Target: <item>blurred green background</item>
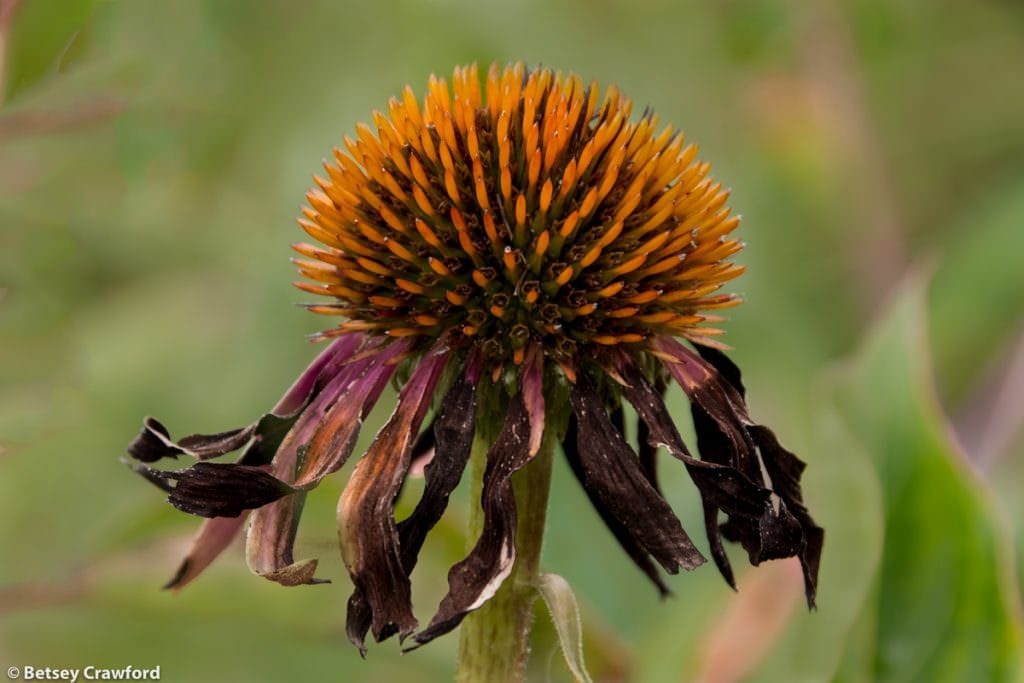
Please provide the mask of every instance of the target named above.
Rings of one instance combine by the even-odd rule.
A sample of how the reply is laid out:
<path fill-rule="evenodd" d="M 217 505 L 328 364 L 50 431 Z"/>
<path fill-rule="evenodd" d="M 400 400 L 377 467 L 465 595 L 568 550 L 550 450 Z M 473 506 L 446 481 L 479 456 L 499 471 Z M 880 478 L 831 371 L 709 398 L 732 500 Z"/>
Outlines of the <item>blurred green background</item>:
<path fill-rule="evenodd" d="M 443 682 L 453 675 L 457 635 L 402 657 L 394 641 L 373 647 L 364 663 L 344 638 L 344 603 L 350 587 L 335 547 L 334 506 L 348 468 L 309 497 L 297 555 L 318 557 L 331 585 L 287 589 L 251 576 L 237 547 L 177 597 L 161 591 L 199 522 L 175 511 L 117 460 L 147 414 L 158 415 L 177 435 L 244 425 L 267 408 L 316 352 L 302 338 L 325 323 L 299 308 L 288 244 L 303 237 L 293 221 L 321 157 L 407 83 L 422 95 L 428 74 L 448 75 L 455 64 L 526 59 L 617 86 L 685 131 L 733 194 L 750 271 L 733 286 L 747 302 L 731 312 L 727 340 L 745 373 L 753 413 L 808 462 L 805 495 L 827 533 L 817 613 L 802 608 L 798 572 L 787 562 L 743 570 L 737 595 L 708 566 L 670 581 L 675 597 L 663 603 L 615 545 L 563 464 L 557 465 L 543 566 L 569 579 L 582 605 L 586 659 L 596 681 L 1021 681 L 1021 603 L 1024 531 L 1024 4 L 1002 0 L 807 0 L 486 2 L 407 0 L 374 3 L 195 0 L 165 3 L 70 0 L 0 1 L 0 666 L 161 666 L 166 681 L 386 680 Z M 461 556 L 468 498 L 462 490 L 425 549 L 413 580 L 417 613 L 427 619 L 444 589 L 447 568 Z M 530 680 L 570 680 L 548 618 L 538 611 Z M 682 468 L 665 460 L 662 474 L 670 500 L 702 544 L 695 492 Z M 674 410 L 686 424 L 686 402 L 676 393 Z M 379 410 L 364 430 L 364 444 L 382 419 Z"/>

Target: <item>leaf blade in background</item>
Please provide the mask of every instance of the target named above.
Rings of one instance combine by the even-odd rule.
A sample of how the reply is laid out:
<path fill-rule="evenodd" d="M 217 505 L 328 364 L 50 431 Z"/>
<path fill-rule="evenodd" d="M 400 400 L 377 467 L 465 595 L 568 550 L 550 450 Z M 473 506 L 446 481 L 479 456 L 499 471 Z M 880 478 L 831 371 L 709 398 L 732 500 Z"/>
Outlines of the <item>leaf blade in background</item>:
<path fill-rule="evenodd" d="M 14 10 L 8 40 L 7 53 L 3 65 L 5 71 L 3 80 L 4 88 L 0 102 L 8 101 L 21 91 L 25 90 L 57 68 L 65 53 L 75 40 L 76 35 L 84 28 L 99 0 L 32 0 L 18 3 Z"/>
<path fill-rule="evenodd" d="M 845 662 L 844 670 L 868 671 L 876 681 L 928 680 L 933 681 L 1015 681 L 1021 672 L 1022 629 L 1018 599 L 1013 587 L 1011 545 L 988 489 L 953 442 L 934 393 L 926 335 L 925 308 L 925 277 L 918 271 L 906 283 L 837 382 L 835 397 L 850 430 L 864 445 L 878 471 L 885 500 L 885 528 L 887 541 L 876 586 L 876 598 L 863 616 L 874 625 L 874 661 L 866 669 L 863 662 Z"/>
<path fill-rule="evenodd" d="M 936 369 L 943 398 L 953 410 L 969 398 L 972 385 L 991 362 L 1002 344 L 1011 340 L 1014 333 L 1024 327 L 1024 300 L 1020 295 L 1023 279 L 1020 270 L 1020 254 L 1024 246 L 1024 175 L 1018 175 L 996 185 L 979 200 L 971 203 L 952 227 L 950 238 L 941 247 L 939 268 L 929 292 L 929 310 Z"/>
<path fill-rule="evenodd" d="M 806 487 L 813 507 L 827 533 L 819 584 L 819 608 L 813 612 L 802 609 L 794 610 L 786 632 L 744 680 L 769 682 L 778 680 L 833 681 L 851 640 L 857 637 L 859 618 L 872 595 L 882 557 L 885 539 L 882 487 L 869 456 L 834 410 L 824 408 L 813 437 L 813 447 L 807 452 L 816 455 L 806 473 Z M 825 390 L 823 386 L 818 394 L 824 398 Z M 737 643 L 737 649 L 746 647 L 745 643 Z"/>

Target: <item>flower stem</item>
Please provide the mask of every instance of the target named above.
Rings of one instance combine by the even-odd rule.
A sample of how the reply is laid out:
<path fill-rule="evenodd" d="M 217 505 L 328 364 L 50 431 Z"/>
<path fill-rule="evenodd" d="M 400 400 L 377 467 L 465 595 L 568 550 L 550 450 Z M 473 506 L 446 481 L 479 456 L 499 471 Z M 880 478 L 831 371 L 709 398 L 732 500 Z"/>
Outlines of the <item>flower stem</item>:
<path fill-rule="evenodd" d="M 533 619 L 533 607 L 538 595 L 535 586 L 539 565 L 550 484 L 555 440 L 548 429 L 539 452 L 524 468 L 513 476 L 513 487 L 517 511 L 516 560 L 512 573 L 493 597 L 478 610 L 468 615 L 462 625 L 456 680 L 460 683 L 515 683 L 523 680 L 528 650 L 528 641 Z M 483 524 L 483 513 L 479 503 L 487 452 L 495 435 L 486 433 L 487 429 L 478 429 L 472 452 L 470 542 L 478 538 Z"/>

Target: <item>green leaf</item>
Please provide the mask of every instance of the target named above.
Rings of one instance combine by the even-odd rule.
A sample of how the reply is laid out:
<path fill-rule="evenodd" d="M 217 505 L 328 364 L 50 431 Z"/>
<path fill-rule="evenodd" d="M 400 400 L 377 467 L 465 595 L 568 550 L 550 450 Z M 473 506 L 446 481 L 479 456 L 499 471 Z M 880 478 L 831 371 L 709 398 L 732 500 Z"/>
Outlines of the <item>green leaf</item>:
<path fill-rule="evenodd" d="M 10 42 L 6 59 L 4 78 L 0 80 L 6 84 L 3 100 L 8 100 L 58 68 L 65 57 L 77 52 L 80 46 L 73 46 L 77 35 L 84 28 L 99 0 L 25 0 L 16 7 L 10 31 Z"/>
<path fill-rule="evenodd" d="M 568 582 L 556 573 L 541 574 L 537 582 L 537 588 L 545 603 L 557 633 L 561 650 L 571 674 L 578 683 L 592 683 L 592 679 L 586 668 L 584 660 L 582 627 L 579 608 L 574 594 Z"/>
<path fill-rule="evenodd" d="M 871 595 L 880 567 L 884 541 L 882 489 L 870 457 L 834 410 L 824 408 L 818 418 L 818 427 L 812 447 L 805 451 L 810 459 L 804 482 L 811 510 L 826 530 L 826 542 L 819 581 L 818 610 L 809 613 L 801 602 L 795 606 L 787 632 L 754 667 L 749 680 L 767 682 L 785 680 L 818 681 L 832 680 L 851 639 L 856 637 L 858 619 Z M 751 647 L 746 643 L 737 643 L 741 653 Z M 741 584 L 739 599 L 747 597 Z"/>
<path fill-rule="evenodd" d="M 1012 548 L 993 503 L 992 494 L 954 442 L 936 400 L 930 367 L 925 318 L 925 277 L 919 272 L 908 281 L 859 352 L 841 374 L 835 393 L 843 418 L 871 456 L 881 481 L 885 507 L 885 545 L 874 593 L 858 623 L 857 633 L 871 635 L 869 644 L 860 637 L 847 653 L 843 676 L 880 681 L 1016 681 L 1021 674 L 1022 630 L 1019 607 L 1012 583 Z"/>

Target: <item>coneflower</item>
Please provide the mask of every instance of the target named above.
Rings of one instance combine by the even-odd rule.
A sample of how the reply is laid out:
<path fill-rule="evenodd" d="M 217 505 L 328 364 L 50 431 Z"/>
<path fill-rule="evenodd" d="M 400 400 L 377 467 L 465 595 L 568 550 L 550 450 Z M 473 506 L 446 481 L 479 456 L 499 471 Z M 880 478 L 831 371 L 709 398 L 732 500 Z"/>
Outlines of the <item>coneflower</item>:
<path fill-rule="evenodd" d="M 728 195 L 683 137 L 647 111 L 633 120 L 630 102 L 611 87 L 603 94 L 576 76 L 516 65 L 491 69 L 482 83 L 475 65 L 455 70 L 451 84 L 432 76 L 422 106 L 409 88 L 372 117 L 376 128 L 361 124 L 316 179 L 299 223 L 316 244 L 297 244 L 300 289 L 329 299 L 309 306 L 316 313 L 340 316 L 341 324 L 316 336 L 331 343 L 268 414 L 242 430 L 172 440 L 162 424 L 150 418 L 129 450 L 142 474 L 165 489 L 174 507 L 209 518 L 169 587 L 182 587 L 208 565 L 248 520 L 247 557 L 254 572 L 285 585 L 315 583 L 316 560 L 294 562 L 293 545 L 304 495 L 349 459 L 363 421 L 391 380 L 401 387 L 396 408 L 357 465 L 338 505 L 341 551 L 355 588 L 348 605 L 348 635 L 361 649 L 368 630 L 378 641 L 395 633 L 421 644 L 447 632 L 494 596 L 517 564 L 516 519 L 539 511 L 517 508 L 511 476 L 523 467 L 541 467 L 537 455 L 560 441 L 571 468 L 616 540 L 662 593 L 668 592 L 658 570 L 693 569 L 705 561 L 659 491 L 654 455 L 661 447 L 686 467 L 701 497 L 711 557 L 730 586 L 734 581 L 722 538 L 741 543 L 752 563 L 797 555 L 803 566 L 807 600 L 812 606 L 823 536 L 802 502 L 799 480 L 804 464 L 748 415 L 739 369 L 724 354 L 715 313 L 740 301 L 720 288 L 744 270 L 729 260 L 743 245 L 731 236 L 739 221 L 726 205 Z M 413 615 L 409 578 L 426 535 L 439 520 L 481 434 L 490 434 L 479 499 L 482 530 L 470 553 L 449 572 L 449 591 L 423 630 Z M 662 399 L 669 379 L 677 381 L 691 401 L 699 458 L 685 446 Z M 415 460 L 428 461 L 423 496 L 407 519 L 395 520 L 394 502 Z M 186 454 L 199 460 L 185 470 L 158 470 L 141 464 Z M 624 436 L 624 404 L 638 415 L 636 452 Z M 236 463 L 214 464 L 208 459 L 242 449 Z"/>

